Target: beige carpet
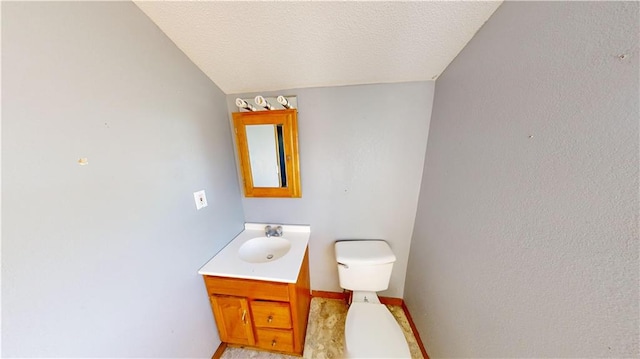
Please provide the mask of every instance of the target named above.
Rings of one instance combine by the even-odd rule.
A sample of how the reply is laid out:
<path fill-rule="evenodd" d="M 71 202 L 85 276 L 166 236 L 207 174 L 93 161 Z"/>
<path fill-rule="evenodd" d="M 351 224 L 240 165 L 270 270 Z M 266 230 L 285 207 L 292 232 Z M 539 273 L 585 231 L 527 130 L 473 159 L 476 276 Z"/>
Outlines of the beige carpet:
<path fill-rule="evenodd" d="M 344 327 L 347 311 L 347 307 L 343 300 L 320 298 L 312 298 L 308 327 L 306 335 L 303 357 L 307 359 L 326 359 L 343 358 L 344 336 Z M 291 359 L 299 357 L 234 347 L 228 347 L 220 358 L 227 359 L 246 359 L 253 358 L 276 359 Z M 403 310 L 400 306 L 387 306 L 402 328 L 408 343 L 413 359 L 424 359 Z"/>

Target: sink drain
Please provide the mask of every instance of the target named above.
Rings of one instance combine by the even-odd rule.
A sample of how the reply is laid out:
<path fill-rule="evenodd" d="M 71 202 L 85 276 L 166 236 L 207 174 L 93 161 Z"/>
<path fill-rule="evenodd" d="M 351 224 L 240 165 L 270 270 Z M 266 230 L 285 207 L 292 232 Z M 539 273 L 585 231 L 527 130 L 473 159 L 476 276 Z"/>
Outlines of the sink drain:
<path fill-rule="evenodd" d="M 268 259 L 271 259 L 275 256 L 273 254 L 269 254 L 265 257 Z"/>

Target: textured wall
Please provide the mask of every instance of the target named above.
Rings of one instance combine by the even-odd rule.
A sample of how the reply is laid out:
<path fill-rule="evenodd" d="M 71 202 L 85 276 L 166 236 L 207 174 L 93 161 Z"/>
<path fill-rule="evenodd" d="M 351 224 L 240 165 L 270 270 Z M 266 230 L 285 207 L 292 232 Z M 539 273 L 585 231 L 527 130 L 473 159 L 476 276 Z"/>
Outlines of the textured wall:
<path fill-rule="evenodd" d="M 638 283 L 638 214 L 639 25 L 638 2 L 505 2 L 437 81 L 423 180 L 408 268 L 405 298 L 431 357 L 637 357 L 639 332 Z"/>
<path fill-rule="evenodd" d="M 298 95 L 299 146 L 301 169 L 302 199 L 286 199 L 243 198 L 243 206 L 246 220 L 250 222 L 273 222 L 311 225 L 310 252 L 310 269 L 312 290 L 342 291 L 339 286 L 333 244 L 338 239 L 386 239 L 399 259 L 395 265 L 389 289 L 381 294 L 387 296 L 402 297 L 408 254 L 418 197 L 424 159 L 434 86 L 433 82 L 406 83 L 289 90 L 263 94 Z M 228 99 L 229 109 L 237 110 L 233 102 L 237 95 L 229 95 Z M 244 94 L 239 97 L 252 97 L 256 94 Z"/>
<path fill-rule="evenodd" d="M 2 357 L 210 357 L 219 342 L 201 277 L 195 272 L 242 228 L 243 218 L 224 94 L 132 3 L 114 2 L 30 3 L 2 2 Z M 192 192 L 206 189 L 210 206 L 196 212 Z M 78 166 L 78 158 L 87 156 L 89 165 Z"/>

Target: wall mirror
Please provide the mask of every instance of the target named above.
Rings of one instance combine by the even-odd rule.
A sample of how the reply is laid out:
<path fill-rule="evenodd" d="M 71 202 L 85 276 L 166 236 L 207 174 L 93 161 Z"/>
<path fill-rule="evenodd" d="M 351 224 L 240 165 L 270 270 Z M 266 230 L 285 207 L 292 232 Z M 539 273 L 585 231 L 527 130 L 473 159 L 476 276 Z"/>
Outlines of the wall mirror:
<path fill-rule="evenodd" d="M 236 112 L 232 113 L 236 137 L 237 149 L 246 197 L 301 197 L 297 132 L 297 110 L 293 109 L 281 110 L 246 112 Z"/>

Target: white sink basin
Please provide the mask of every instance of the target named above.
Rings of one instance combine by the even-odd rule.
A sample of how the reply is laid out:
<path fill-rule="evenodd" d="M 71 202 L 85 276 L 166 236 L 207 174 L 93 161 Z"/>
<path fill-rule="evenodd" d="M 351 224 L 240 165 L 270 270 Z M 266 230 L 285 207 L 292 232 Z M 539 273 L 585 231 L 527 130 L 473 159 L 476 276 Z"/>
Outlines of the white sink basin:
<path fill-rule="evenodd" d="M 238 251 L 238 254 L 241 259 L 247 262 L 254 263 L 261 263 L 274 261 L 282 257 L 289 252 L 292 243 L 287 239 L 280 237 L 257 237 L 249 240 L 242 244 Z"/>

